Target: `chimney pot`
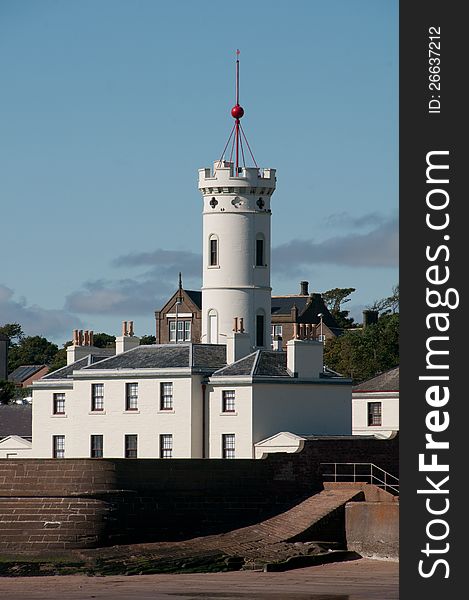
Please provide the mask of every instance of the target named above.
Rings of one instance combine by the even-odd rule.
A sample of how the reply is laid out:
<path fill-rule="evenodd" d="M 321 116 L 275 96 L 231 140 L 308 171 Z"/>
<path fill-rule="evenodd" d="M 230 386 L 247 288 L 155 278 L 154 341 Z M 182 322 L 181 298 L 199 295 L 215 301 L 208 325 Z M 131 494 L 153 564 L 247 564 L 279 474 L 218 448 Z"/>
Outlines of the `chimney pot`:
<path fill-rule="evenodd" d="M 122 336 L 126 336 L 127 334 L 127 321 L 122 321 Z"/>
<path fill-rule="evenodd" d="M 239 332 L 244 333 L 244 319 L 245 318 L 241 317 L 239 319 Z"/>
<path fill-rule="evenodd" d="M 309 282 L 307 281 L 301 281 L 300 284 L 300 294 L 303 295 L 307 295 L 309 294 L 308 290 L 309 286 Z"/>

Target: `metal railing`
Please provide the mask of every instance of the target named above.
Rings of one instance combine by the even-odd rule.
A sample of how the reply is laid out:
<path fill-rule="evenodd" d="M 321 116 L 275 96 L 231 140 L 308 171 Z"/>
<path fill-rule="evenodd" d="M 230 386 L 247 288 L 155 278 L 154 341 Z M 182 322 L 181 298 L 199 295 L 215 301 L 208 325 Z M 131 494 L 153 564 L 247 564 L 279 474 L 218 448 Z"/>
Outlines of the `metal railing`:
<path fill-rule="evenodd" d="M 338 482 L 342 481 L 363 482 L 373 484 L 395 495 L 399 495 L 399 480 L 398 478 L 372 463 L 320 463 L 322 477 L 330 481 Z"/>

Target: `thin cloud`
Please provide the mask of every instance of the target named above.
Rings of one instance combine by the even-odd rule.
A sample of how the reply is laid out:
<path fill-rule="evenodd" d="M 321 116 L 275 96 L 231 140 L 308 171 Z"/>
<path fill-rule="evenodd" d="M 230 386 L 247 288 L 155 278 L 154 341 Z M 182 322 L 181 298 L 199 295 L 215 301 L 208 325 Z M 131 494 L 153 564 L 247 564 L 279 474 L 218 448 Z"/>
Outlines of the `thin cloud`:
<path fill-rule="evenodd" d="M 339 213 L 334 213 L 325 218 L 325 225 L 333 227 L 349 228 L 361 229 L 369 227 L 374 227 L 385 224 L 390 219 L 381 213 L 377 212 L 366 213 L 366 214 L 360 216 L 350 215 L 350 213 L 344 211 Z"/>
<path fill-rule="evenodd" d="M 83 327 L 82 321 L 75 315 L 71 314 L 67 310 L 55 309 L 45 309 L 37 305 L 29 305 L 25 299 L 15 300 L 13 290 L 4 285 L 0 284 L 0 325 L 8 323 L 20 323 L 26 335 L 37 335 L 44 336 L 48 338 L 58 338 L 71 333 L 72 329 Z"/>
<path fill-rule="evenodd" d="M 133 253 L 120 256 L 112 261 L 112 265 L 117 268 L 131 268 L 152 267 L 143 272 L 125 279 L 88 281 L 78 290 L 67 296 L 65 303 L 65 310 L 82 314 L 147 315 L 160 308 L 177 287 L 179 270 L 183 273 L 183 282 L 186 289 L 200 289 L 201 281 L 202 260 L 200 255 L 194 252 L 157 249 L 153 252 Z M 291 276 L 304 271 L 303 265 L 328 264 L 352 267 L 391 268 L 397 266 L 398 250 L 398 239 L 397 218 L 388 219 L 383 222 L 377 223 L 374 229 L 365 233 L 356 233 L 332 237 L 321 242 L 310 240 L 295 240 L 274 248 L 272 262 L 274 274 Z M 368 221 L 380 221 L 381 217 L 373 217 L 370 213 Z"/>
<path fill-rule="evenodd" d="M 395 268 L 398 263 L 398 227 L 397 218 L 392 218 L 366 233 L 356 233 L 340 236 L 335 236 L 320 242 L 312 240 L 294 240 L 273 249 L 272 265 L 275 271 L 280 272 L 291 273 L 292 266 L 324 264 L 352 267 L 385 268 Z"/>
<path fill-rule="evenodd" d="M 137 315 L 150 314 L 161 306 L 176 289 L 178 282 L 178 273 L 182 271 L 185 288 L 195 287 L 200 289 L 201 275 L 201 256 L 191 252 L 181 251 L 168 251 L 159 249 L 153 252 L 128 254 L 118 257 L 112 261 L 114 267 L 138 267 L 151 265 L 153 267 L 132 278 L 113 280 L 99 280 L 86 282 L 81 289 L 67 296 L 65 303 L 66 309 L 81 314 L 113 314 L 120 315 L 124 314 Z"/>

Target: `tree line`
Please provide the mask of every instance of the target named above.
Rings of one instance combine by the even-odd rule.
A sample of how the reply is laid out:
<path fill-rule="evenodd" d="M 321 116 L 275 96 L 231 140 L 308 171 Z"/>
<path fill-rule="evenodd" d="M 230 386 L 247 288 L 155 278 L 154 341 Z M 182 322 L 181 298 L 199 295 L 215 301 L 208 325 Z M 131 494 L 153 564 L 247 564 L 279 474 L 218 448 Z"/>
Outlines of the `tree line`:
<path fill-rule="evenodd" d="M 372 377 L 399 364 L 399 287 L 395 286 L 390 296 L 373 302 L 367 307 L 380 313 L 378 322 L 364 328 L 353 319 L 345 307 L 356 288 L 335 288 L 327 291 L 322 294 L 325 303 L 338 325 L 343 330 L 342 335 L 327 342 L 324 350 L 325 364 L 334 371 L 350 378 L 357 383 Z M 0 332 L 9 337 L 8 364 L 8 373 L 13 372 L 18 366 L 45 364 L 49 366 L 49 371 L 54 371 L 66 365 L 66 348 L 73 343 L 69 340 L 60 348 L 42 336 L 25 336 L 21 324 L 11 323 L 0 326 Z M 113 347 L 115 343 L 115 336 L 103 332 L 94 334 L 94 346 L 100 348 Z M 0 403 L 13 398 L 15 387 L 10 381 L 0 381 Z M 155 336 L 147 335 L 140 338 L 140 344 L 152 344 L 156 342 Z"/>

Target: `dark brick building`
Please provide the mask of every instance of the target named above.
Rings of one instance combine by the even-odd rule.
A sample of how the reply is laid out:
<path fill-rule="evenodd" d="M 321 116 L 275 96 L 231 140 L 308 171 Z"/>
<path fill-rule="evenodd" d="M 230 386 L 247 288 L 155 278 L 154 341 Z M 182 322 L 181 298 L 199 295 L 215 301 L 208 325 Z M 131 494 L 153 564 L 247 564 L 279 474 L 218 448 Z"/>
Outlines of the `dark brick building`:
<path fill-rule="evenodd" d="M 285 350 L 287 341 L 296 337 L 300 338 L 321 339 L 322 334 L 324 341 L 336 337 L 342 332 L 324 302 L 320 293 L 308 293 L 308 282 L 301 281 L 299 294 L 272 297 L 271 313 L 272 325 L 272 341 L 281 338 L 282 346 Z M 181 286 L 160 310 L 155 312 L 156 324 L 156 344 L 187 341 L 186 342 L 200 343 L 201 328 L 202 292 L 192 290 L 184 290 Z"/>

